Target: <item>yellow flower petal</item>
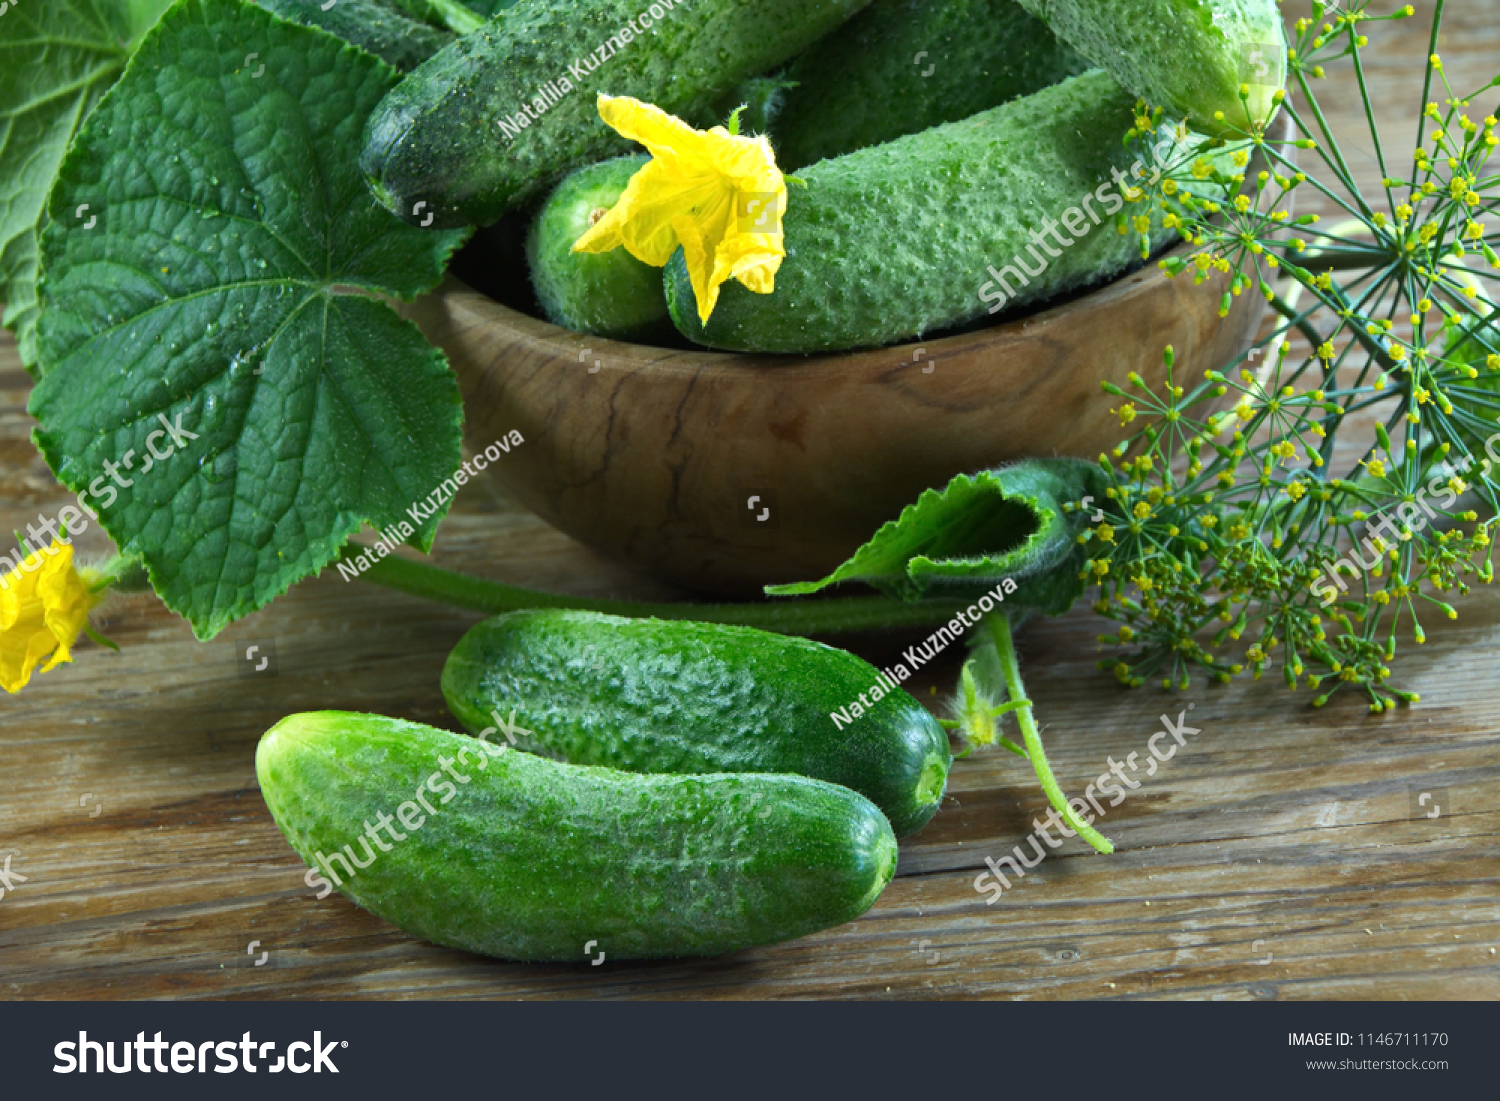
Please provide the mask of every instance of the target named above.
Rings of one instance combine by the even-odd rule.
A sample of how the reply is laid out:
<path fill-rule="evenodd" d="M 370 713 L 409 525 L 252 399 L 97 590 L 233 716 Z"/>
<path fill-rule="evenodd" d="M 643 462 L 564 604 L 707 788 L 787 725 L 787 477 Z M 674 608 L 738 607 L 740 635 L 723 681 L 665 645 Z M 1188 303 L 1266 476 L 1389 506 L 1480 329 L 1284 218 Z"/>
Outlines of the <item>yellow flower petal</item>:
<path fill-rule="evenodd" d="M 691 218 L 680 217 L 674 221 L 674 229 L 680 239 L 701 322 L 706 324 L 719 297 L 719 284 L 712 282 L 709 276 L 709 254 L 697 225 Z"/>
<path fill-rule="evenodd" d="M 614 207 L 574 244 L 573 251 L 599 253 L 622 247 L 646 264 L 664 267 L 678 247 L 682 247 L 702 323 L 706 323 L 718 300 L 720 285 L 735 278 L 756 294 L 774 291 L 774 277 L 785 255 L 780 222 L 788 201 L 785 183 L 766 138 L 731 135 L 722 126 L 701 132 L 656 107 L 630 98 L 602 96 L 597 99 L 602 119 L 624 136 L 645 145 L 654 159 L 634 175 Z"/>
<path fill-rule="evenodd" d="M 716 284 L 736 277 L 748 288 L 757 293 L 771 293 L 774 289 L 774 278 L 783 258 L 783 252 L 760 241 L 764 235 L 743 234 L 719 243 L 713 277 Z"/>
<path fill-rule="evenodd" d="M 735 277 L 752 292 L 762 294 L 769 294 L 774 291 L 775 275 L 780 266 L 781 256 L 776 256 L 768 260 L 755 262 L 754 266 L 746 266 L 744 270 L 734 272 Z M 751 260 L 747 259 L 744 264 L 749 265 Z"/>
<path fill-rule="evenodd" d="M 614 207 L 574 244 L 573 251 L 601 253 L 622 245 L 636 258 L 651 266 L 664 267 L 680 244 L 672 223 L 684 210 L 693 211 L 699 220 L 728 220 L 730 200 L 713 177 L 684 177 L 674 174 L 654 160 L 635 174 Z"/>
<path fill-rule="evenodd" d="M 88 613 L 98 600 L 74 566 L 72 545 L 55 541 L 49 548 L 29 554 L 22 564 L 0 578 L 0 687 L 11 694 L 21 690 L 40 666 L 43 673 L 61 663 L 71 661 L 71 647 L 86 625 Z"/>

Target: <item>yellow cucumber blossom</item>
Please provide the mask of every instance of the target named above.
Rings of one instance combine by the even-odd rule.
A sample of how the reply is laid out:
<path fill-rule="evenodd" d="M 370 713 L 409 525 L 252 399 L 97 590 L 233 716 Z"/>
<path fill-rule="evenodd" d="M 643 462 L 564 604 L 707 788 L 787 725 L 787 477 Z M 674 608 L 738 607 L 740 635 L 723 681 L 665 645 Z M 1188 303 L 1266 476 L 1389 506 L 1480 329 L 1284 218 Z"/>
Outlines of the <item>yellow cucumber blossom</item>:
<path fill-rule="evenodd" d="M 97 580 L 96 571 L 75 569 L 72 545 L 55 540 L 51 546 L 28 554 L 20 564 L 0 577 L 0 687 L 12 695 L 24 687 L 42 662 L 41 672 L 46 672 L 71 659 L 70 648 L 86 628 L 88 612 L 104 598 L 104 591 L 91 592 L 92 583 Z"/>
<path fill-rule="evenodd" d="M 603 121 L 624 136 L 645 146 L 654 158 L 633 176 L 616 205 L 573 245 L 574 252 L 603 253 L 623 245 L 631 255 L 649 265 L 663 268 L 681 245 L 702 322 L 706 324 L 718 300 L 720 285 L 734 278 L 755 293 L 770 294 L 774 289 L 774 277 L 785 255 L 780 222 L 788 201 L 785 182 L 766 138 L 735 135 L 721 126 L 701 132 L 654 106 L 628 97 L 599 95 L 597 104 Z"/>
<path fill-rule="evenodd" d="M 954 718 L 937 720 L 944 729 L 958 733 L 965 743 L 965 749 L 958 755 L 965 758 L 975 749 L 997 744 L 1023 757 L 1027 756 L 1026 752 L 1001 734 L 999 720 L 1004 714 L 1033 706 L 1029 700 L 1020 700 L 999 704 L 988 692 L 981 688 L 974 672 L 974 659 L 970 658 L 961 669 L 959 694 L 949 701 L 949 709 Z"/>

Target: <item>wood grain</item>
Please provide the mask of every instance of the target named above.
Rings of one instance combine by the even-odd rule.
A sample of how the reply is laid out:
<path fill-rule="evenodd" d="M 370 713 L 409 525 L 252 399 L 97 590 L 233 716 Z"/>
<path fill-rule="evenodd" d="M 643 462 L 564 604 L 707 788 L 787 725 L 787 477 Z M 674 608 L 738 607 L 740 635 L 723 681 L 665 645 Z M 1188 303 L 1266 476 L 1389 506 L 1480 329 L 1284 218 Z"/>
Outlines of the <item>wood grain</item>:
<path fill-rule="evenodd" d="M 1126 389 L 1133 371 L 1158 388 L 1167 382 L 1161 348 L 1175 346 L 1178 384 L 1193 387 L 1207 370 L 1240 356 L 1258 330 L 1265 301 L 1245 294 L 1222 322 L 1217 311 L 1229 277 L 1221 274 L 1199 286 L 1148 267 L 1069 304 L 983 330 L 848 355 L 795 358 L 678 351 L 616 342 L 566 331 L 515 311 L 453 280 L 408 311 L 455 366 L 469 412 L 468 441 L 480 449 L 516 428 L 529 443 L 495 475 L 517 500 L 582 542 L 658 577 L 701 591 L 754 597 L 766 585 L 824 577 L 929 486 L 1031 455 L 1092 457 L 1118 443 L 1117 400 L 1099 389 L 1103 377 Z M 765 523 L 752 518 L 768 507 Z"/>
<path fill-rule="evenodd" d="M 77 660 L 6 701 L 0 732 L 0 859 L 29 878 L 0 899 L 0 991 L 10 998 L 1255 998 L 1500 998 L 1500 597 L 1488 589 L 1459 602 L 1461 619 L 1433 627 L 1426 647 L 1407 647 L 1397 672 L 1423 702 L 1373 719 L 1351 695 L 1319 711 L 1269 681 L 1172 694 L 1118 689 L 1093 667 L 1100 622 L 1085 611 L 1029 626 L 1020 639 L 1030 685 L 1059 776 L 1074 791 L 1122 756 L 1142 750 L 1164 714 L 1186 713 L 1201 733 L 1103 823 L 1120 851 L 1101 858 L 1070 842 L 989 907 L 972 885 L 985 860 L 1021 842 L 1044 803 L 1022 761 L 995 753 L 958 763 L 944 812 L 903 846 L 899 876 L 866 918 L 792 943 L 699 962 L 513 965 L 426 946 L 335 896 L 317 902 L 256 792 L 252 750 L 260 733 L 287 712 L 315 708 L 358 708 L 451 726 L 437 687 L 443 657 L 474 618 L 328 576 L 297 586 L 288 596 L 203 645 L 149 596 L 117 600 L 98 624 L 123 650 L 82 647 Z M 506 581 L 583 594 L 664 598 L 673 595 L 565 537 L 491 487 L 470 483 L 440 532 L 436 561 Z M 0 346 L 0 531 L 54 512 L 66 499 L 28 442 L 27 381 L 8 342 Z M 1412 135 L 1428 3 L 1414 20 L 1376 28 L 1371 70 L 1379 114 Z M 1454 83 L 1477 87 L 1492 75 L 1500 45 L 1496 3 L 1452 4 L 1442 51 Z M 275 675 L 241 676 L 245 646 L 275 646 Z M 1356 97 L 1334 94 L 1333 124 L 1360 145 Z M 952 685 L 956 654 L 920 672 L 918 697 Z M 855 648 L 882 664 L 909 640 L 872 636 Z M 1447 800 L 1437 820 L 1412 804 L 1427 789 Z M 1353 163 L 1365 186 L 1380 176 L 1372 156 Z M 246 952 L 252 939 L 270 955 L 262 967 Z M 84 549 L 105 550 L 91 529 Z"/>

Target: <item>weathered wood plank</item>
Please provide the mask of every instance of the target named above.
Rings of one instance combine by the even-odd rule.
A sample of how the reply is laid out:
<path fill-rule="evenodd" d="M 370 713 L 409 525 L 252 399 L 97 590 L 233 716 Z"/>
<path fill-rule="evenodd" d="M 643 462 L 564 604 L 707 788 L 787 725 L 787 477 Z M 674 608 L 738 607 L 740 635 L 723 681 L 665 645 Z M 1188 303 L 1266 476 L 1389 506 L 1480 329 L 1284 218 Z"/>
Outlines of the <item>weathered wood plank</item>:
<path fill-rule="evenodd" d="M 340 580 L 336 574 L 299 586 L 284 599 L 204 645 L 149 596 L 117 600 L 99 623 L 123 652 L 84 647 L 77 661 L 7 701 L 0 729 L 0 858 L 29 878 L 0 900 L 0 992 L 11 998 L 517 997 L 684 998 L 1500 998 L 1500 596 L 1489 590 L 1458 601 L 1463 617 L 1402 658 L 1401 682 L 1423 695 L 1419 705 L 1373 719 L 1352 695 L 1318 711 L 1270 681 L 1172 694 L 1122 691 L 1093 667 L 1101 622 L 1086 611 L 1029 626 L 1021 637 L 1029 680 L 1059 776 L 1077 792 L 1115 760 L 1143 750 L 1162 713 L 1185 711 L 1200 733 L 1103 822 L 1121 851 L 1104 859 L 1069 841 L 989 907 L 972 883 L 985 861 L 1022 842 L 1045 803 L 1023 763 L 1007 755 L 978 756 L 956 766 L 947 806 L 929 828 L 903 845 L 899 877 L 861 921 L 788 944 L 709 961 L 561 966 L 492 962 L 420 943 L 335 895 L 318 902 L 257 794 L 252 751 L 261 732 L 287 712 L 323 707 L 368 710 L 447 725 L 437 677 L 447 651 L 475 617 Z M 671 596 L 568 540 L 484 485 L 470 484 L 441 532 L 437 561 L 511 582 L 590 595 Z M 55 511 L 66 499 L 28 442 L 27 383 L 8 337 L 0 345 L 0 531 Z M 1369 69 L 1392 160 L 1409 159 L 1429 3 L 1415 19 L 1374 31 L 1385 44 Z M 1455 83 L 1476 86 L 1492 76 L 1500 35 L 1491 4 L 1452 5 L 1442 52 Z M 918 676 L 917 695 L 952 685 L 958 655 L 950 654 Z M 242 676 L 248 645 L 275 646 L 275 675 Z M 1357 99 L 1332 95 L 1340 135 L 1358 133 Z M 1412 793 L 1440 792 L 1442 816 L 1429 820 Z M 894 640 L 869 638 L 855 647 L 879 662 Z M 1364 186 L 1380 178 L 1372 156 L 1353 157 Z M 107 549 L 92 530 L 80 542 L 95 554 Z"/>

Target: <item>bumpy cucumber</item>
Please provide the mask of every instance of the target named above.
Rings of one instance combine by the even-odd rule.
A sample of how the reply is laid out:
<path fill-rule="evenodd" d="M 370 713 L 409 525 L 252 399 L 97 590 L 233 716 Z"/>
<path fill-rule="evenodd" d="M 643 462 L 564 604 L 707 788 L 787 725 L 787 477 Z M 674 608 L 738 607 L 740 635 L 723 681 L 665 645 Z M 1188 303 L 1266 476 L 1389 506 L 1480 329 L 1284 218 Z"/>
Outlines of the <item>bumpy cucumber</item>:
<path fill-rule="evenodd" d="M 673 321 L 685 336 L 703 345 L 741 351 L 809 353 L 887 344 L 971 321 L 1001 308 L 1036 301 L 1113 276 L 1139 259 L 1139 237 L 1119 234 L 1110 216 L 1124 208 L 1117 180 L 1128 180 L 1133 156 L 1121 140 L 1133 123 L 1135 98 L 1097 69 L 975 116 L 814 165 L 799 173 L 807 187 L 790 189 L 783 225 L 786 254 L 769 295 L 727 282 L 706 328 L 701 323 L 680 249 L 665 270 L 664 281 Z M 1051 228 L 1071 207 L 1081 211 L 1088 232 L 1079 238 Z M 1167 240 L 1157 223 L 1152 233 L 1157 243 Z M 1009 290 L 1001 291 L 992 268 L 998 270 Z"/>
<path fill-rule="evenodd" d="M 600 120 L 595 95 L 634 96 L 697 123 L 720 97 L 745 78 L 780 64 L 864 7 L 868 0 L 660 0 L 643 10 L 640 0 L 527 0 L 437 53 L 389 93 L 368 119 L 361 164 L 377 197 L 393 212 L 416 223 L 434 211 L 437 225 L 488 224 L 571 169 L 628 150 L 629 144 Z M 418 201 L 427 204 L 420 217 L 412 213 Z M 659 20 L 649 13 L 666 9 Z"/>
<path fill-rule="evenodd" d="M 794 773 L 846 786 L 869 798 L 886 814 L 899 837 L 915 832 L 934 815 L 942 797 L 951 760 L 946 733 L 917 701 L 855 655 L 805 639 L 732 626 L 630 619 L 584 612 L 547 610 L 511 613 L 485 621 L 466 634 L 445 665 L 441 684 L 450 710 L 471 731 L 497 730 L 496 715 L 521 748 L 571 762 L 639 772 L 713 773 L 718 772 Z"/>
<path fill-rule="evenodd" d="M 1108 70 L 1123 87 L 1183 119 L 1202 133 L 1217 137 L 1232 129 L 1248 130 L 1251 122 L 1267 123 L 1275 111 L 1274 95 L 1286 85 L 1286 49 L 1282 17 L 1275 0 L 1019 0 L 1085 57 Z M 1241 85 L 1249 86 L 1248 104 L 1240 100 Z M 1215 122 L 1215 112 L 1224 112 L 1225 126 Z"/>
<path fill-rule="evenodd" d="M 527 241 L 528 266 L 537 297 L 548 319 L 565 328 L 615 339 L 649 343 L 674 334 L 665 301 L 660 270 L 639 261 L 623 247 L 597 254 L 572 252 L 572 245 L 617 202 L 632 176 L 651 159 L 644 155 L 619 158 L 582 168 L 567 177 L 550 196 L 532 224 Z"/>
<path fill-rule="evenodd" d="M 475 13 L 482 18 L 487 19 L 501 10 L 515 6 L 518 0 L 462 0 L 462 6 Z"/>
<path fill-rule="evenodd" d="M 335 886 L 356 903 L 418 936 L 442 945 L 518 960 L 581 961 L 598 950 L 613 959 L 709 955 L 789 939 L 851 920 L 871 906 L 895 872 L 897 846 L 888 824 L 875 805 L 845 788 L 795 776 L 651 776 L 567 765 L 430 727 L 372 715 L 325 712 L 288 716 L 265 734 L 257 750 L 256 766 L 263 797 L 287 840 L 309 865 L 308 886 Z"/>
<path fill-rule="evenodd" d="M 389 64 L 404 71 L 411 70 L 455 38 L 440 26 L 435 13 L 426 21 L 417 18 L 395 0 L 341 0 L 329 9 L 317 0 L 255 0 L 260 6 L 285 19 L 323 29 L 380 57 Z"/>
<path fill-rule="evenodd" d="M 783 92 L 769 132 L 780 166 L 787 171 L 969 116 L 1056 83 L 1092 66 L 1012 0 L 874 0 L 870 7 L 800 56 L 784 75 L 797 85 Z"/>

